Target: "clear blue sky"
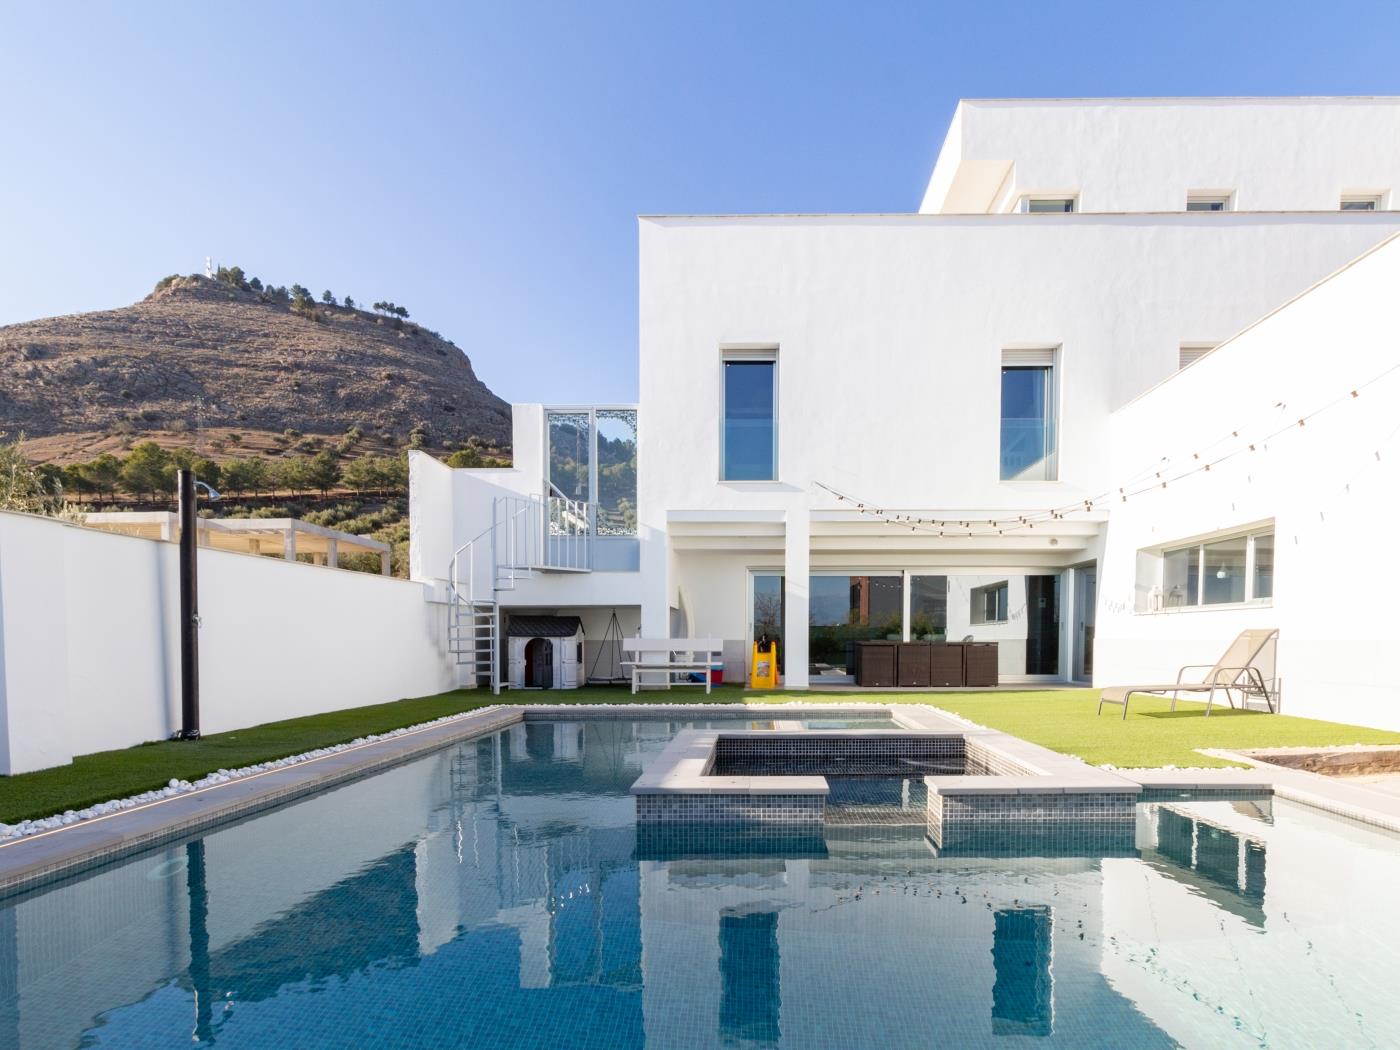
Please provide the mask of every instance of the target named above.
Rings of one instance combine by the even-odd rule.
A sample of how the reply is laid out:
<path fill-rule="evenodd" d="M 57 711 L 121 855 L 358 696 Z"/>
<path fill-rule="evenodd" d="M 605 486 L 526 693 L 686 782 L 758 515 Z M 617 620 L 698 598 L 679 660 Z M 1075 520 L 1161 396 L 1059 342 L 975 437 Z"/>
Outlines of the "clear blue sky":
<path fill-rule="evenodd" d="M 482 378 L 506 399 L 583 402 L 636 397 L 636 215 L 647 213 L 914 211 L 958 97 L 1252 94 L 1400 94 L 1400 3 L 957 3 L 576 2 L 555 4 L 43 3 L 7 4 L 0 36 L 0 323 L 131 303 L 167 273 L 200 270 L 206 254 L 275 282 L 398 302 L 467 351 Z"/>

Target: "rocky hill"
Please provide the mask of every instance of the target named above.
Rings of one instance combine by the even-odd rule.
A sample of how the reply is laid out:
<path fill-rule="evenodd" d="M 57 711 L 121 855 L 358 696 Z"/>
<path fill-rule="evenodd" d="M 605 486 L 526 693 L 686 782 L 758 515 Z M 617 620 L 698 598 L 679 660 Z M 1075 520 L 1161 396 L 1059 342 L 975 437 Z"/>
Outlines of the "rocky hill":
<path fill-rule="evenodd" d="M 396 448 L 410 441 L 431 449 L 451 449 L 475 436 L 485 447 L 506 448 L 510 440 L 510 407 L 478 380 L 466 355 L 448 340 L 398 315 L 290 298 L 280 289 L 249 288 L 246 282 L 195 276 L 167 278 L 143 301 L 121 309 L 57 317 L 0 327 L 0 431 L 28 436 L 27 452 L 58 463 L 120 448 L 147 436 L 166 444 L 190 444 L 201 436 L 251 450 L 288 431 L 333 437 L 357 427 L 373 447 Z"/>

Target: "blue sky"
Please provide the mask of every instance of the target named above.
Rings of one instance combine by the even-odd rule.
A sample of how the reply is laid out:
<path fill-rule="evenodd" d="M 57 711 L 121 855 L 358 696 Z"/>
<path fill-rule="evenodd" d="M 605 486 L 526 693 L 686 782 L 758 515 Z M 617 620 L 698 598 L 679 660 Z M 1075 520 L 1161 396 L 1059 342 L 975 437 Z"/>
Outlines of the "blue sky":
<path fill-rule="evenodd" d="M 8 4 L 0 33 L 0 322 L 124 305 L 143 296 L 161 275 L 201 269 L 206 255 L 276 282 L 398 302 L 467 351 L 484 381 L 508 400 L 625 401 L 636 396 L 636 215 L 648 213 L 914 211 L 958 97 L 1252 94 L 1400 94 L 1400 6 L 1394 3 L 1006 4 L 725 2 L 421 4 Z"/>

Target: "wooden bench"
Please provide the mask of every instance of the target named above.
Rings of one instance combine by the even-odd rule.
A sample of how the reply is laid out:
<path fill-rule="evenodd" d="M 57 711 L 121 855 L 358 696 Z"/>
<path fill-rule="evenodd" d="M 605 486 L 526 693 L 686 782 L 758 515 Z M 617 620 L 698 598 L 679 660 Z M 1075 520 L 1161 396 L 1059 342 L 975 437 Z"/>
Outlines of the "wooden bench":
<path fill-rule="evenodd" d="M 649 683 L 652 687 L 665 688 L 680 685 L 703 685 L 707 694 L 711 693 L 711 666 L 722 658 L 723 642 L 717 639 L 666 638 L 661 639 L 628 638 L 622 644 L 625 657 L 622 664 L 631 668 L 631 685 L 633 695 L 648 684 L 645 678 L 659 675 L 662 680 Z M 694 681 L 690 676 L 700 673 L 701 681 Z"/>

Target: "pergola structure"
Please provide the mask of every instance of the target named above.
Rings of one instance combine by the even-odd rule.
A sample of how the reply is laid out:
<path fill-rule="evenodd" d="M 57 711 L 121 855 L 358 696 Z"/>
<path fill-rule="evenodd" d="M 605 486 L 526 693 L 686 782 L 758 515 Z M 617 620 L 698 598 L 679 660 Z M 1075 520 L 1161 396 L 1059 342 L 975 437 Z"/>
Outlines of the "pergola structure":
<path fill-rule="evenodd" d="M 381 541 L 317 525 L 295 518 L 200 518 L 198 530 L 200 546 L 260 556 L 279 556 L 294 562 L 301 555 L 308 555 L 313 564 L 338 567 L 341 554 L 378 554 L 383 575 L 390 575 L 390 545 Z M 138 537 L 178 542 L 180 531 L 178 516 L 172 512 L 98 512 L 86 514 L 86 526 Z"/>

